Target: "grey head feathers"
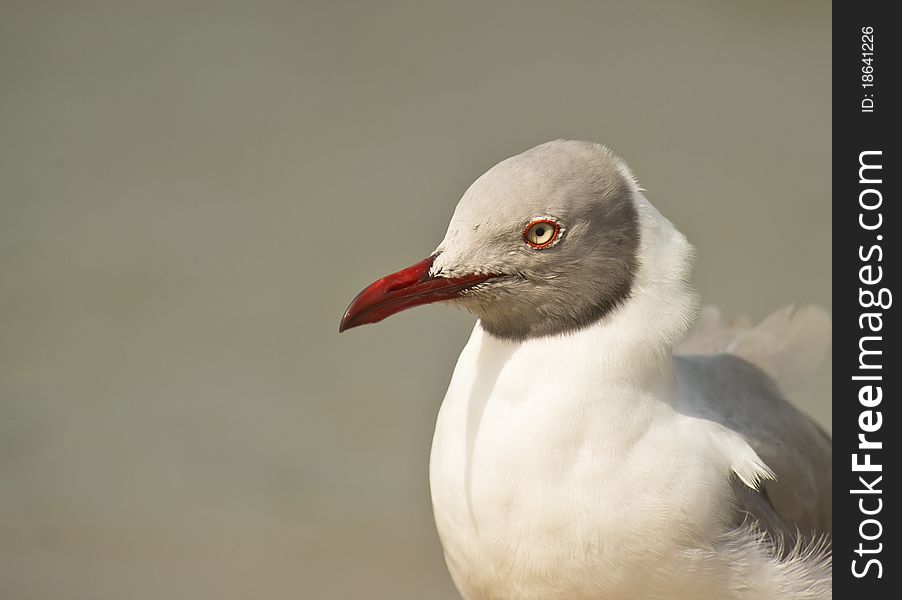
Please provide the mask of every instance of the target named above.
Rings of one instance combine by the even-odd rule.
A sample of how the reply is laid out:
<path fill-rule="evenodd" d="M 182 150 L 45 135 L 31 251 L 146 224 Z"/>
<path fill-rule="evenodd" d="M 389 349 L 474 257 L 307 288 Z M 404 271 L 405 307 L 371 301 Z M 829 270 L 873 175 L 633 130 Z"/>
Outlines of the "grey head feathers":
<path fill-rule="evenodd" d="M 629 299 L 639 262 L 640 229 L 634 198 L 639 189 L 625 164 L 602 145 L 587 142 L 559 140 L 548 142 L 497 164 L 473 183 L 458 204 L 445 237 L 437 249 L 432 275 L 452 277 L 475 273 L 490 273 L 497 276 L 462 295 L 457 301 L 480 319 L 483 327 L 492 336 L 513 340 L 572 332 L 599 321 Z M 545 247 L 530 244 L 525 233 L 531 224 L 545 219 L 558 225 L 557 236 Z M 537 231 L 550 235 L 542 226 Z"/>

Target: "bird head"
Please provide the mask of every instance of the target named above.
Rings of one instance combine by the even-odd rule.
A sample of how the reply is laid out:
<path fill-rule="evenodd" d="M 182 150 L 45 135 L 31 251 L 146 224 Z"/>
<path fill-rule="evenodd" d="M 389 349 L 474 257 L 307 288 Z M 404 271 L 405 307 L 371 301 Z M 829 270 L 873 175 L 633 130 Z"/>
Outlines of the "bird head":
<path fill-rule="evenodd" d="M 427 259 L 375 281 L 354 298 L 341 320 L 340 331 L 377 321 L 414 306 L 438 302 L 456 302 L 478 317 L 485 331 L 496 337 L 513 340 L 564 333 L 584 328 L 605 317 L 629 299 L 639 265 L 640 229 L 635 198 L 640 192 L 627 166 L 604 146 L 587 142 L 557 140 L 545 143 L 495 165 L 472 184 L 456 207 L 444 239 Z"/>

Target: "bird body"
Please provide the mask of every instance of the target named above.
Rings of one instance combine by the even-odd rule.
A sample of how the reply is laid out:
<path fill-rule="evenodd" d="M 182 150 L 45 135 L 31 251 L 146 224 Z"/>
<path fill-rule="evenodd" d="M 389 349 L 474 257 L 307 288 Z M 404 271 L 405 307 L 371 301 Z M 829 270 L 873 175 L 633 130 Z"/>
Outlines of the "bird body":
<path fill-rule="evenodd" d="M 698 313 L 698 299 L 689 282 L 693 249 L 684 236 L 645 199 L 625 165 L 601 146 L 579 142 L 551 142 L 497 165 L 471 187 L 458 206 L 444 241 L 430 259 L 373 284 L 355 299 L 342 321 L 342 328 L 379 320 L 431 297 L 460 303 L 480 318 L 457 363 L 437 419 L 430 465 L 430 480 L 436 524 L 452 579 L 465 599 L 698 599 L 745 600 L 830 598 L 830 440 L 821 430 L 784 400 L 778 387 L 784 374 L 775 364 L 817 365 L 829 324 L 816 309 L 783 314 L 778 327 L 725 326 L 707 312 L 697 332 L 689 333 Z M 681 346 L 696 354 L 679 355 Z"/>
<path fill-rule="evenodd" d="M 760 545 L 757 534 L 735 518 L 736 497 L 734 478 L 753 491 L 774 475 L 740 433 L 701 415 L 704 401 L 697 386 L 680 381 L 684 363 L 670 355 L 673 340 L 683 336 L 695 313 L 695 296 L 685 283 L 689 245 L 646 200 L 642 211 L 645 239 L 655 239 L 651 268 L 640 274 L 639 290 L 616 318 L 569 335 L 516 342 L 492 338 L 477 324 L 459 359 L 437 420 L 432 452 L 430 479 L 436 522 L 452 577 L 465 598 L 630 598 L 817 598 L 829 591 L 829 578 L 819 591 L 807 591 L 808 577 L 793 581 L 794 572 Z M 787 559 L 811 563 L 810 570 L 823 569 L 819 556 Z M 750 575 L 758 577 L 758 589 L 745 589 Z M 707 369 L 717 370 L 717 359 L 711 358 Z M 719 404 L 730 407 L 732 399 L 724 396 Z"/>

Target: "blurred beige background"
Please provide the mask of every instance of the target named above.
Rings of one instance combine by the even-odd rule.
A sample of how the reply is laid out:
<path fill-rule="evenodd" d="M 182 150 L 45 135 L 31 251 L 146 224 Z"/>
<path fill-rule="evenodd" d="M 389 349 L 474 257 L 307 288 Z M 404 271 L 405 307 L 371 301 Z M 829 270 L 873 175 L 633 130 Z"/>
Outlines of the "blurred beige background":
<path fill-rule="evenodd" d="M 828 2 L 261 2 L 0 2 L 0 597 L 13 600 L 315 598 L 454 599 L 433 527 L 428 494 L 427 463 L 434 416 L 473 319 L 444 307 L 426 307 L 338 337 L 338 320 L 351 297 L 374 278 L 426 256 L 440 240 L 455 203 L 472 180 L 497 161 L 550 138 L 569 137 L 606 142 L 631 164 L 651 198 L 699 247 L 696 281 L 707 302 L 759 318 L 788 301 L 814 302 L 830 307 L 830 15 Z M 828 427 L 831 419 L 828 367 L 796 399 Z"/>

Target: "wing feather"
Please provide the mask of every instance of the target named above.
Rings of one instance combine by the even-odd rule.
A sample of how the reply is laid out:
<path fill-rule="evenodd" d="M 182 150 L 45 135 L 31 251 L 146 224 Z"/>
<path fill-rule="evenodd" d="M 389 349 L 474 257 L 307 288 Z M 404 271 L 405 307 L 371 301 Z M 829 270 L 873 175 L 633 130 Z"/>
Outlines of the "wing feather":
<path fill-rule="evenodd" d="M 775 474 L 775 481 L 765 481 L 761 491 L 746 490 L 736 495 L 740 513 L 751 514 L 765 529 L 788 540 L 800 532 L 806 536 L 830 535 L 832 528 L 832 440 L 818 425 L 788 402 L 781 393 L 813 372 L 825 354 L 830 339 L 830 318 L 822 308 L 810 307 L 784 307 L 754 327 L 748 319 L 724 321 L 716 308 L 706 307 L 693 330 L 675 351 L 675 361 L 681 385 L 681 410 L 717 422 L 740 434 Z"/>

